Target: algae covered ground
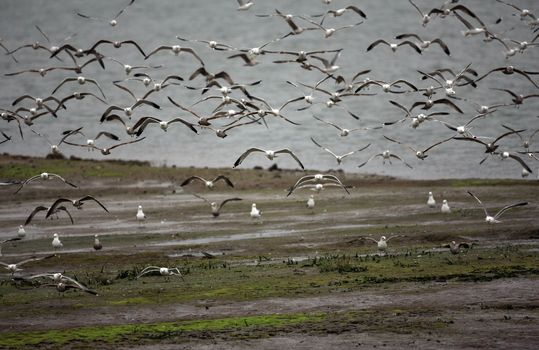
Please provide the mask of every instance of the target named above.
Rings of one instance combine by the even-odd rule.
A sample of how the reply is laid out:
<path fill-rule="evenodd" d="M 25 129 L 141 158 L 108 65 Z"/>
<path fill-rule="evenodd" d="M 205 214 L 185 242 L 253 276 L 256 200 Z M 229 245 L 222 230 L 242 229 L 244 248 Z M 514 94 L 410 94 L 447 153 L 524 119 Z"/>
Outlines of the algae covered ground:
<path fill-rule="evenodd" d="M 91 194 L 107 206 L 109 213 L 89 201 L 79 210 L 69 207 L 74 224 L 62 213 L 49 220 L 40 212 L 26 228 L 24 240 L 3 244 L 1 262 L 12 263 L 34 256 L 57 255 L 48 259 L 23 265 L 16 277 L 48 272 L 62 272 L 98 292 L 97 297 L 74 289 L 60 294 L 53 287 L 13 280 L 6 269 L 0 284 L 0 349 L 44 348 L 159 349 L 273 349 L 280 347 L 307 349 L 349 348 L 537 348 L 539 344 L 539 232 L 537 180 L 457 180 L 417 181 L 334 172 L 350 189 L 350 195 L 335 187 L 316 193 L 303 189 L 286 198 L 287 190 L 301 175 L 317 173 L 258 169 L 207 169 L 156 167 L 136 162 L 61 160 L 0 156 L 0 180 L 23 180 L 44 171 L 60 174 L 79 187 L 74 189 L 56 180 L 31 183 L 15 195 L 17 185 L 0 187 L 0 239 L 17 236 L 17 228 L 37 205 L 50 206 L 59 196 L 75 199 Z M 492 212 L 517 201 L 529 201 L 528 205 L 507 211 L 498 225 L 484 224 L 484 212 L 466 191 L 475 193 Z M 211 191 L 198 184 L 178 185 L 191 174 L 211 178 L 224 173 L 234 182 L 234 189 L 220 183 Z M 184 277 L 151 274 L 135 279 L 143 268 L 150 266 L 178 267 Z M 237 196 L 243 200 L 226 204 L 218 218 L 212 217 L 209 204 L 191 194 L 196 193 L 213 202 Z M 390 238 L 388 251 L 382 255 L 367 237 L 378 239 L 382 234 Z M 453 240 L 472 245 L 455 256 L 443 245 Z M 262 210 L 262 220 L 252 220 L 248 215 L 253 202 Z M 142 205 L 148 219 L 141 225 L 135 220 L 136 206 Z M 55 252 L 51 244 L 53 233 L 58 233 L 65 247 Z M 426 204 L 427 193 L 432 190 L 439 206 L 430 209 Z M 453 210 L 449 215 L 439 212 L 442 199 L 447 199 Z M 97 252 L 91 247 L 96 233 L 105 247 Z M 307 209 L 305 203 L 311 193 L 317 202 L 314 210 Z"/>

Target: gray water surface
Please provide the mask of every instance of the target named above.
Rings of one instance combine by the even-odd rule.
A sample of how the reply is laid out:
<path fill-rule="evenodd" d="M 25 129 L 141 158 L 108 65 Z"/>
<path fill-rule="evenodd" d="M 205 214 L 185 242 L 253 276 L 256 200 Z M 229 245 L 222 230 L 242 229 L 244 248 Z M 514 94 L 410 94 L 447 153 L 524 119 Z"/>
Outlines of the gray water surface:
<path fill-rule="evenodd" d="M 421 17 L 406 0 L 334 1 L 328 6 L 317 0 L 257 1 L 248 12 L 236 11 L 237 1 L 187 0 L 138 0 L 120 16 L 116 28 L 104 22 L 87 20 L 74 14 L 76 10 L 95 17 L 112 18 L 128 1 L 69 1 L 3 0 L 0 13 L 0 36 L 7 47 L 12 49 L 22 44 L 36 42 L 47 43 L 34 26 L 42 28 L 54 44 L 61 44 L 63 38 L 76 33 L 68 42 L 77 47 L 88 48 L 100 39 L 121 40 L 133 39 L 147 52 L 160 45 L 182 45 L 194 48 L 211 72 L 226 71 L 239 83 L 262 80 L 261 84 L 248 88 L 251 94 L 265 99 L 276 108 L 289 99 L 309 93 L 309 88 L 296 89 L 285 81 L 313 84 L 324 76 L 318 71 L 301 69 L 297 64 L 273 64 L 283 55 L 269 54 L 258 57 L 259 65 L 246 68 L 240 59 L 227 59 L 234 51 L 214 51 L 200 43 L 181 43 L 175 35 L 192 39 L 216 40 L 238 48 L 248 48 L 262 45 L 289 32 L 287 24 L 279 17 L 256 18 L 255 14 L 270 14 L 276 9 L 296 15 L 312 15 L 354 4 L 364 11 L 368 18 L 359 26 L 338 32 L 326 40 L 320 30 L 308 31 L 268 45 L 267 50 L 294 50 L 344 49 L 337 63 L 341 68 L 337 73 L 349 78 L 359 71 L 370 68 L 369 78 L 390 81 L 407 78 L 419 87 L 427 87 L 433 83 L 421 81 L 417 69 L 428 71 L 444 67 L 459 71 L 470 63 L 481 75 L 493 68 L 510 65 L 529 71 L 539 71 L 539 48 L 531 47 L 507 60 L 502 45 L 497 42 L 484 43 L 481 36 L 464 37 L 461 33 L 466 27 L 453 16 L 433 19 L 426 28 L 421 26 Z M 411 128 L 409 120 L 380 130 L 355 132 L 344 138 L 339 136 L 337 130 L 312 118 L 313 114 L 348 128 L 378 125 L 382 122 L 400 119 L 404 114 L 387 101 L 395 100 L 409 107 L 416 101 L 425 100 L 420 94 L 388 94 L 373 86 L 367 91 L 377 96 L 345 98 L 342 104 L 361 118 L 358 122 L 340 108 L 316 104 L 306 111 L 296 111 L 304 102 L 289 104 L 282 112 L 290 119 L 302 125 L 295 126 L 277 118 L 267 117 L 268 129 L 261 125 L 249 125 L 231 130 L 225 139 L 218 138 L 212 130 L 200 130 L 198 135 L 175 123 L 165 133 L 156 125 L 149 126 L 144 133 L 146 139 L 140 143 L 115 149 L 109 158 L 146 160 L 158 165 L 230 167 L 242 152 L 252 146 L 270 149 L 289 148 L 295 152 L 307 168 L 325 170 L 338 167 L 334 158 L 314 145 L 310 137 L 338 153 L 345 153 L 371 143 L 369 149 L 345 159 L 342 169 L 348 172 L 373 173 L 420 179 L 457 177 L 520 178 L 521 167 L 516 161 L 492 157 L 479 167 L 478 163 L 484 156 L 484 148 L 476 143 L 451 141 L 431 150 L 428 159 L 421 161 L 408 149 L 384 140 L 383 134 L 422 150 L 437 141 L 452 136 L 453 132 L 438 122 L 426 122 L 417 129 Z M 120 123 L 98 123 L 107 106 L 89 97 L 80 101 L 71 100 L 56 120 L 48 116 L 37 119 L 32 127 L 55 144 L 61 137 L 61 131 L 81 127 L 89 138 L 101 130 L 113 131 L 125 141 L 129 139 Z M 146 61 L 131 45 L 116 49 L 104 44 L 98 51 L 133 66 L 150 64 L 161 68 L 143 70 L 158 80 L 175 73 L 186 79 L 182 85 L 203 86 L 203 79 L 187 81 L 188 77 L 200 64 L 185 52 L 177 56 L 163 50 Z M 484 119 L 474 122 L 472 131 L 475 135 L 496 137 L 505 131 L 501 124 L 528 130 L 522 134 L 526 137 L 539 127 L 539 99 L 529 99 L 519 108 L 503 108 Z M 495 32 L 519 41 L 531 41 L 535 34 L 509 7 L 494 1 L 460 1 L 471 9 Z M 44 77 L 29 73 L 10 77 L 2 76 L 0 87 L 0 108 L 12 109 L 11 101 L 24 94 L 45 97 L 65 78 L 76 75 L 66 71 L 51 71 Z M 508 76 L 498 72 L 482 80 L 476 90 L 469 86 L 457 88 L 458 96 L 483 104 L 510 103 L 509 95 L 491 88 L 506 88 L 525 95 L 539 92 L 529 81 L 518 75 Z M 177 109 L 167 99 L 167 95 L 187 106 L 201 99 L 200 92 L 189 90 L 182 86 L 170 86 L 149 98 L 162 106 L 160 112 L 146 106 L 135 110 L 130 125 L 143 116 L 150 115 L 165 119 L 181 116 L 195 123 L 193 116 Z M 106 59 L 107 70 L 103 70 L 97 65 L 88 66 L 82 75 L 99 81 L 110 104 L 129 105 L 135 101 L 130 96 L 112 85 L 112 81 L 128 78 L 120 65 Z M 20 139 L 15 123 L 1 121 L 0 129 L 13 136 L 13 141 L 0 145 L 0 153 L 44 156 L 50 151 L 46 140 L 31 133 L 27 126 L 23 124 L 24 140 Z M 427 38 L 441 37 L 449 46 L 452 56 L 446 56 L 436 44 L 420 55 L 407 46 L 394 52 L 382 45 L 365 52 L 370 43 L 379 38 L 395 41 L 395 35 L 411 31 Z M 5 73 L 26 69 L 72 64 L 64 54 L 62 63 L 50 58 L 45 51 L 26 48 L 16 53 L 17 64 L 8 56 L 0 55 L 0 72 Z M 409 169 L 398 161 L 384 165 L 378 157 L 360 169 L 356 166 L 386 148 L 398 154 L 415 168 Z M 466 112 L 440 118 L 454 125 L 464 124 L 476 114 L 471 103 L 460 101 L 458 105 Z M 62 144 L 61 150 L 67 156 L 103 159 L 103 154 Z M 362 19 L 351 11 L 338 18 L 326 17 L 325 24 L 335 27 L 356 23 Z M 64 97 L 75 91 L 98 92 L 94 86 L 71 83 L 61 87 L 55 96 Z M 271 162 L 259 153 L 247 158 L 240 167 L 270 166 Z M 521 150 L 519 137 L 511 136 L 499 143 L 504 150 Z M 209 101 L 193 107 L 201 114 L 210 113 L 219 101 Z M 296 168 L 297 164 L 287 155 L 280 155 L 276 161 L 282 168 Z M 519 5 L 539 13 L 539 2 L 513 0 Z M 140 97 L 148 89 L 138 82 L 130 81 L 126 83 Z M 417 5 L 426 11 L 441 1 L 418 1 Z M 315 91 L 315 102 L 325 102 L 328 96 Z M 537 172 L 537 162 L 525 157 L 531 168 Z M 337 88 L 332 82 L 325 82 L 324 88 L 330 90 Z M 81 136 L 72 138 L 82 143 L 87 139 Z M 312 25 L 296 19 L 304 28 Z M 203 96 L 220 94 L 215 90 Z M 500 24 L 493 24 L 500 17 L 504 18 Z M 435 98 L 445 97 L 440 91 Z"/>

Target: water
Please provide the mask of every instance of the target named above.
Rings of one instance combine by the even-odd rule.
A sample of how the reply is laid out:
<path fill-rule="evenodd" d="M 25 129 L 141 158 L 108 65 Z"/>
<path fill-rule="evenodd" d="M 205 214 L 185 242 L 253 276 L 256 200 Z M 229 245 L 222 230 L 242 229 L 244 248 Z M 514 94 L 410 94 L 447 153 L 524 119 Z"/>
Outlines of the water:
<path fill-rule="evenodd" d="M 313 114 L 348 128 L 373 125 L 401 118 L 403 113 L 387 102 L 392 99 L 408 106 L 424 98 L 418 94 L 386 94 L 373 86 L 369 91 L 377 96 L 345 98 L 343 105 L 361 118 L 358 122 L 336 107 L 329 109 L 319 103 L 304 111 L 296 111 L 303 103 L 289 104 L 282 113 L 301 125 L 295 126 L 277 118 L 267 117 L 268 127 L 253 125 L 232 129 L 226 139 L 217 138 L 212 130 L 202 130 L 196 135 L 180 124 L 172 124 L 165 133 L 156 125 L 148 126 L 142 143 L 114 149 L 109 158 L 148 160 L 157 165 L 230 167 L 242 152 L 252 146 L 270 149 L 289 148 L 295 152 L 307 168 L 325 170 L 338 167 L 334 157 L 314 146 L 309 137 L 338 153 L 345 153 L 371 143 L 369 149 L 345 159 L 341 168 L 348 172 L 373 173 L 421 179 L 457 177 L 520 178 L 521 167 L 517 162 L 491 157 L 481 167 L 477 164 L 484 156 L 482 145 L 474 143 L 451 141 L 431 150 L 426 161 L 418 160 L 411 151 L 384 139 L 382 134 L 423 149 L 437 141 L 451 136 L 453 132 L 436 122 L 426 122 L 414 131 L 408 121 L 380 130 L 355 132 L 344 138 L 340 137 L 337 130 L 312 118 Z M 118 25 L 114 28 L 105 23 L 86 20 L 75 15 L 74 11 L 110 18 L 128 1 L 56 1 L 4 0 L 0 17 L 0 35 L 8 48 L 37 41 L 47 43 L 33 25 L 41 26 L 53 43 L 60 44 L 66 36 L 77 33 L 69 42 L 77 47 L 88 48 L 100 39 L 121 40 L 134 39 L 147 52 L 158 46 L 179 44 L 195 48 L 210 72 L 226 71 L 239 83 L 263 80 L 260 85 L 248 88 L 251 94 L 265 99 L 276 108 L 289 99 L 309 93 L 308 88 L 296 89 L 285 81 L 313 84 L 321 78 L 321 73 L 301 69 L 295 64 L 273 64 L 272 60 L 283 59 L 280 55 L 268 54 L 258 57 L 259 65 L 246 68 L 240 59 L 226 59 L 235 52 L 212 51 L 205 44 L 180 42 L 174 37 L 215 40 L 240 48 L 259 46 L 287 33 L 290 27 L 279 17 L 259 18 L 254 14 L 270 14 L 276 8 L 286 13 L 311 15 L 346 6 L 353 2 L 335 0 L 329 7 L 316 0 L 259 1 L 247 12 L 236 11 L 237 1 L 185 0 L 180 2 L 168 0 L 153 1 L 137 0 L 118 20 Z M 337 63 L 341 66 L 339 73 L 349 79 L 360 70 L 370 69 L 369 78 L 384 80 L 408 79 L 421 88 L 432 84 L 419 79 L 417 69 L 428 71 L 444 67 L 459 71 L 469 63 L 481 74 L 493 68 L 510 64 L 528 71 L 539 71 L 538 47 L 532 47 L 506 61 L 501 43 L 484 43 L 481 37 L 464 37 L 460 32 L 466 28 L 454 17 L 436 18 L 424 29 L 421 25 L 421 18 L 406 0 L 354 2 L 369 18 L 353 29 L 340 31 L 325 40 L 321 31 L 309 31 L 266 46 L 267 50 L 293 50 L 344 49 Z M 80 101 L 71 100 L 56 120 L 48 116 L 37 119 L 33 128 L 54 143 L 59 142 L 61 131 L 81 127 L 89 139 L 102 129 L 115 133 L 125 140 L 130 140 L 119 123 L 98 123 L 107 106 L 87 97 Z M 198 65 L 197 61 L 185 53 L 175 56 L 163 50 L 146 61 L 132 46 L 116 49 L 103 44 L 98 51 L 131 65 L 162 65 L 162 68 L 143 70 L 158 80 L 171 74 L 178 74 L 186 80 L 183 85 L 202 86 L 204 80 L 186 81 Z M 527 130 L 526 136 L 539 127 L 539 99 L 529 99 L 519 108 L 503 108 L 487 118 L 474 122 L 472 132 L 481 136 L 498 136 L 506 130 L 500 124 Z M 59 82 L 72 73 L 56 70 L 42 78 L 34 73 L 2 78 L 0 89 L 0 108 L 11 109 L 11 102 L 22 94 L 47 97 Z M 526 95 L 538 92 L 523 76 L 494 73 L 480 82 L 479 88 L 463 87 L 457 89 L 458 95 L 484 105 L 510 101 L 508 95 L 490 88 L 507 88 Z M 512 28 L 506 35 L 513 39 L 531 41 L 534 33 L 508 7 L 498 3 L 475 0 L 465 2 L 496 34 Z M 150 115 L 165 119 L 181 116 L 194 122 L 193 117 L 177 109 L 167 99 L 167 95 L 185 105 L 191 105 L 201 98 L 200 92 L 189 90 L 182 86 L 171 86 L 151 96 L 151 100 L 161 105 L 160 112 L 148 107 L 136 108 L 130 126 L 140 117 Z M 384 45 L 365 53 L 369 43 L 379 38 L 392 39 L 396 34 L 414 32 L 427 38 L 442 37 L 452 52 L 449 58 L 435 44 L 420 56 L 407 46 L 394 53 Z M 132 98 L 111 84 L 127 77 L 121 66 L 108 60 L 106 72 L 96 65 L 87 66 L 83 75 L 100 81 L 109 103 L 128 106 L 134 102 Z M 23 125 L 25 138 L 21 141 L 14 123 L 0 122 L 0 129 L 13 136 L 13 141 L 0 145 L 0 153 L 45 156 L 50 150 L 46 140 L 33 134 Z M 68 65 L 67 57 L 61 62 L 49 59 L 47 52 L 24 49 L 16 54 L 18 65 L 8 56 L 0 56 L 0 70 L 4 73 L 30 68 Z M 398 161 L 383 165 L 379 157 L 360 169 L 356 166 L 386 148 L 406 159 L 414 168 L 409 170 Z M 461 100 L 459 105 L 465 112 L 464 116 L 454 113 L 442 119 L 455 125 L 463 124 L 476 114 L 472 105 Z M 100 153 L 63 145 L 60 150 L 67 156 L 104 159 Z M 352 12 L 339 17 L 326 19 L 325 24 L 336 27 L 358 22 L 361 18 Z M 64 97 L 76 90 L 98 92 L 92 85 L 82 86 L 72 83 L 61 87 L 55 96 Z M 259 153 L 247 158 L 240 167 L 270 166 L 271 162 Z M 517 151 L 521 140 L 513 135 L 502 140 L 500 148 Z M 200 113 L 208 113 L 219 103 L 216 99 L 193 107 Z M 281 168 L 296 168 L 297 164 L 285 154 L 276 159 Z M 139 83 L 131 81 L 126 83 L 139 97 L 147 90 Z M 530 0 L 517 3 L 539 14 L 538 3 Z M 426 12 L 433 2 L 417 0 L 418 5 Z M 315 102 L 325 102 L 328 96 L 315 92 Z M 532 170 L 537 171 L 537 161 L 525 158 Z M 336 87 L 329 81 L 323 88 L 331 90 Z M 504 18 L 499 25 L 492 24 L 499 16 Z M 86 138 L 73 137 L 79 142 L 84 143 Z M 304 27 L 311 26 L 298 20 Z"/>

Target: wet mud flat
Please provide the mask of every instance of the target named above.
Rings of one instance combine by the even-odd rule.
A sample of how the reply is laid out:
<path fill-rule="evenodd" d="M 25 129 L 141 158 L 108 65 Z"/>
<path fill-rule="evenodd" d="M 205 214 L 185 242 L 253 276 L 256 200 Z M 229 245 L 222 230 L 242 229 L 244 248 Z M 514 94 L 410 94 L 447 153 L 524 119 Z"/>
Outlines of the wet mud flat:
<path fill-rule="evenodd" d="M 27 228 L 25 239 L 3 245 L 1 261 L 12 263 L 34 256 L 56 253 L 56 257 L 22 266 L 21 275 L 60 271 L 97 291 L 98 297 L 74 290 L 59 294 L 54 288 L 14 284 L 6 270 L 0 286 L 0 349 L 44 348 L 229 349 L 273 348 L 280 346 L 303 349 L 356 348 L 537 348 L 539 341 L 539 216 L 536 202 L 539 192 L 537 180 L 458 180 L 418 181 L 338 173 L 334 173 L 352 188 L 350 196 L 338 189 L 329 189 L 315 195 L 316 207 L 312 211 L 304 205 L 312 191 L 302 190 L 286 198 L 287 189 L 305 172 L 255 170 L 159 168 L 140 163 L 47 160 L 1 156 L 0 179 L 22 179 L 43 171 L 59 173 L 80 186 L 74 190 L 54 181 L 30 185 L 14 196 L 12 186 L 0 188 L 0 238 L 16 237 L 18 227 L 36 205 L 50 205 L 57 197 L 79 198 L 90 193 L 104 203 L 110 214 L 89 202 L 80 210 L 69 208 L 75 223 L 61 215 L 53 221 L 37 215 Z M 493 213 L 506 204 L 527 200 L 529 205 L 506 212 L 498 225 L 486 225 L 482 209 L 465 191 L 473 191 Z M 212 192 L 196 184 L 181 188 L 180 181 L 193 174 L 210 178 L 224 172 L 235 184 L 234 189 L 218 185 Z M 152 265 L 180 268 L 184 279 L 151 275 L 135 278 L 144 267 Z M 215 201 L 237 196 L 244 200 L 228 203 L 218 218 L 211 217 L 209 205 L 188 193 L 193 192 Z M 388 252 L 380 255 L 374 243 L 363 238 L 383 236 L 401 235 L 389 241 Z M 473 247 L 455 256 L 442 245 L 452 240 L 469 242 Z M 253 202 L 262 210 L 262 221 L 252 220 L 248 213 Z M 136 207 L 141 204 L 148 218 L 142 225 L 135 220 Z M 53 233 L 58 233 L 65 247 L 55 252 L 51 245 Z M 432 190 L 439 204 L 435 209 L 426 206 L 427 193 Z M 105 248 L 95 252 L 92 247 L 94 234 L 98 234 Z M 441 199 L 448 199 L 452 214 L 440 213 Z"/>

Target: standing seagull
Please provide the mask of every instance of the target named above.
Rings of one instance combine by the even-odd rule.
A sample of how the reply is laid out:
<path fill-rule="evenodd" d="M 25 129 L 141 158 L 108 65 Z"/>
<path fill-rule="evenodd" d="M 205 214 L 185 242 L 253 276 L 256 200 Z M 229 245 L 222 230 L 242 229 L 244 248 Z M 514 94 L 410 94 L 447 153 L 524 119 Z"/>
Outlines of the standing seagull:
<path fill-rule="evenodd" d="M 290 154 L 291 157 L 299 164 L 302 169 L 304 169 L 303 165 L 297 156 L 288 149 L 282 149 L 274 151 L 272 150 L 265 150 L 258 148 L 250 148 L 242 154 L 235 162 L 233 166 L 234 168 L 241 164 L 246 157 L 253 152 L 260 152 L 265 153 L 266 157 L 270 160 L 273 160 L 276 156 L 277 158 L 277 154 L 284 153 Z"/>
<path fill-rule="evenodd" d="M 494 216 L 490 216 L 487 211 L 485 206 L 484 205 L 479 199 L 478 197 L 477 197 L 469 191 L 467 191 L 468 194 L 477 200 L 477 201 L 482 207 L 484 211 L 486 218 L 485 216 L 485 220 L 488 224 L 501 223 L 498 219 L 504 212 L 514 207 L 527 205 L 529 203 L 527 202 L 521 202 L 514 204 L 508 205 L 499 210 Z"/>
<path fill-rule="evenodd" d="M 24 226 L 22 225 L 20 225 L 18 229 L 18 237 L 20 238 L 24 238 L 26 236 L 26 232 Z"/>
<path fill-rule="evenodd" d="M 141 224 L 146 220 L 146 215 L 144 213 L 141 205 L 139 205 L 138 208 L 136 216 L 137 221 Z"/>
<path fill-rule="evenodd" d="M 306 205 L 307 207 L 308 208 L 312 210 L 314 209 L 315 205 L 314 195 L 311 194 L 308 200 L 307 201 Z"/>
<path fill-rule="evenodd" d="M 430 208 L 434 208 L 436 205 L 436 201 L 433 196 L 433 193 L 429 191 L 428 196 L 427 204 Z"/>
<path fill-rule="evenodd" d="M 57 233 L 54 233 L 52 243 L 52 245 L 55 250 L 58 249 L 62 248 L 63 246 L 62 242 L 61 242 Z"/>
<path fill-rule="evenodd" d="M 252 219 L 260 219 L 261 217 L 262 212 L 256 208 L 256 203 L 252 203 L 252 208 L 250 214 L 250 215 Z"/>
<path fill-rule="evenodd" d="M 375 242 L 380 253 L 384 254 L 387 250 L 388 246 L 387 242 L 392 239 L 398 237 L 405 237 L 402 235 L 395 235 L 388 238 L 385 237 L 387 236 L 381 236 L 380 240 L 377 240 L 371 237 L 363 237 L 363 239 L 367 239 L 372 241 Z"/>
<path fill-rule="evenodd" d="M 443 199 L 443 203 L 441 207 L 441 212 L 445 214 L 447 214 L 451 213 L 451 210 L 446 199 Z"/>
<path fill-rule="evenodd" d="M 95 234 L 94 237 L 94 242 L 93 246 L 94 250 L 101 250 L 102 248 L 102 244 L 99 239 L 97 234 Z"/>

